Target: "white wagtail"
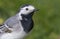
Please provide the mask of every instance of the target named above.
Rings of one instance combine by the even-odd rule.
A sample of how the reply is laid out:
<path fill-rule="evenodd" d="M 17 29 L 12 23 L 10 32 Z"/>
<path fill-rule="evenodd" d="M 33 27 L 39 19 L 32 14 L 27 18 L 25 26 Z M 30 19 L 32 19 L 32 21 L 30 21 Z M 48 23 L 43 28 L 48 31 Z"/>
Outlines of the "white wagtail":
<path fill-rule="evenodd" d="M 0 39 L 23 39 L 32 29 L 34 24 L 32 18 L 33 15 L 35 11 L 37 11 L 34 6 L 28 4 L 23 6 L 19 9 L 19 11 L 16 15 L 11 17 L 4 22 L 3 25 L 0 26 Z"/>

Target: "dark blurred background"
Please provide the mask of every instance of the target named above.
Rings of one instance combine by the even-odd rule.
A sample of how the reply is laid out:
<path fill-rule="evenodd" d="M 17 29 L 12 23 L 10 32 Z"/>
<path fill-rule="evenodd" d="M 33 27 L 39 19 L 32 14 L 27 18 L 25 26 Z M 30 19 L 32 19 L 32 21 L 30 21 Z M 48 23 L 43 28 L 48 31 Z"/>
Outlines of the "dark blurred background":
<path fill-rule="evenodd" d="M 28 39 L 60 39 L 60 0 L 0 0 L 0 24 L 3 24 L 5 20 L 14 15 L 15 15 L 21 5 L 28 4 L 34 5 L 36 8 L 40 9 L 40 11 L 36 12 L 33 17 L 34 23 L 34 28 L 30 34 L 25 38 Z"/>

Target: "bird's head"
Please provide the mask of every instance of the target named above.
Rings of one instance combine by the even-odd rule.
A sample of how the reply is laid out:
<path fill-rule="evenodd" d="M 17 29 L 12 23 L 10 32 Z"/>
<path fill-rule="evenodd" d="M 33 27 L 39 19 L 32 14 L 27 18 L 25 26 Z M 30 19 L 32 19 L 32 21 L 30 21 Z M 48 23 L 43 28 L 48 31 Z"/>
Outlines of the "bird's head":
<path fill-rule="evenodd" d="M 32 14 L 36 11 L 38 10 L 33 6 L 28 4 L 29 5 L 25 5 L 20 8 L 20 13 L 24 15 L 27 15 Z"/>
<path fill-rule="evenodd" d="M 38 11 L 38 9 L 37 9 L 33 6 L 29 4 L 25 4 L 27 5 L 22 6 L 19 11 L 19 15 L 20 19 L 25 18 L 29 19 L 32 18 L 33 15 L 35 11 Z"/>

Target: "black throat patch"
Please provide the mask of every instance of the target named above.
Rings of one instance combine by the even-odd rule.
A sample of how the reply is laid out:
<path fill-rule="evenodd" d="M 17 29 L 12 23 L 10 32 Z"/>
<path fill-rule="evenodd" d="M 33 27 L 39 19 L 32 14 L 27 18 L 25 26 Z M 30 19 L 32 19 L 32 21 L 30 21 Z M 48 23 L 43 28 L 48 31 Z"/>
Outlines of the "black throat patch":
<path fill-rule="evenodd" d="M 23 20 L 21 20 L 21 23 L 23 27 L 25 32 L 27 33 L 32 30 L 34 24 L 32 18 L 32 14 L 26 15 L 21 14 Z"/>

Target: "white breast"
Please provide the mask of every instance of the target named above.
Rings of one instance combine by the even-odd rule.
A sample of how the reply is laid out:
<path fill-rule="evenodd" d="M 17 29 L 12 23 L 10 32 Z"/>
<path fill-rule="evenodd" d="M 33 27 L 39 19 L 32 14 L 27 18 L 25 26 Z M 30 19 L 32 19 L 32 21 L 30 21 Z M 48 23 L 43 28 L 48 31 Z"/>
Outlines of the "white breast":
<path fill-rule="evenodd" d="M 0 39 L 22 39 L 27 35 L 24 31 L 22 26 L 19 28 L 22 30 L 18 31 L 13 31 L 10 33 L 4 33 L 1 37 L 0 35 Z"/>
<path fill-rule="evenodd" d="M 23 39 L 23 37 L 27 35 L 26 34 L 24 31 L 19 31 L 21 32 L 17 32 L 7 33 L 3 34 L 0 39 Z"/>

